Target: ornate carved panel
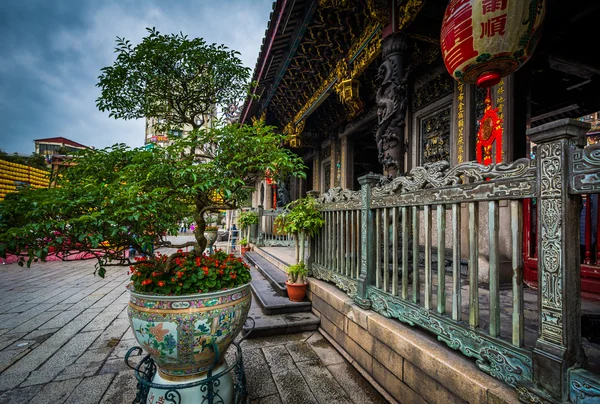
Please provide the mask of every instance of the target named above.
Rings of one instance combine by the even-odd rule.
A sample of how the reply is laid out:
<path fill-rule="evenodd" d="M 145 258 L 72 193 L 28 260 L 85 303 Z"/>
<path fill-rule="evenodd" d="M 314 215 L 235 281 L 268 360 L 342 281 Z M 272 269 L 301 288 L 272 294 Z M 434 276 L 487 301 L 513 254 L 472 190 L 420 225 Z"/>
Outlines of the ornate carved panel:
<path fill-rule="evenodd" d="M 507 344 L 503 344 L 499 341 L 486 335 L 456 323 L 447 317 L 439 316 L 412 303 L 390 295 L 373 287 L 368 287 L 368 297 L 371 301 L 371 309 L 388 318 L 395 318 L 412 326 L 417 325 L 437 335 L 438 340 L 444 342 L 451 348 L 460 351 L 465 355 L 476 359 L 476 364 L 480 369 L 514 387 L 532 380 L 532 359 L 526 351 Z"/>
<path fill-rule="evenodd" d="M 441 161 L 450 161 L 450 155 L 451 106 L 447 106 L 421 119 L 420 124 L 420 132 L 421 164 L 431 163 Z"/>
<path fill-rule="evenodd" d="M 509 164 L 500 164 L 487 166 L 473 162 L 462 163 L 452 167 L 445 161 L 426 164 L 421 167 L 414 167 L 408 175 L 396 177 L 391 181 L 374 188 L 372 192 L 373 196 L 372 207 L 403 205 L 410 205 L 437 202 L 451 203 L 472 200 L 485 200 L 534 197 L 536 190 L 536 170 L 535 161 L 523 158 Z"/>
<path fill-rule="evenodd" d="M 542 319 L 541 332 L 544 339 L 561 345 L 563 339 L 562 316 L 562 247 L 561 243 L 563 236 L 561 232 L 563 216 L 561 200 L 562 192 L 562 172 L 563 168 L 562 149 L 562 140 L 551 143 L 543 144 L 538 147 L 541 164 L 540 192 L 541 196 L 539 200 L 540 217 L 539 221 L 541 228 L 540 234 L 541 242 L 539 257 L 541 270 L 541 315 Z"/>
<path fill-rule="evenodd" d="M 577 149 L 573 154 L 573 159 L 571 187 L 571 192 L 580 194 L 583 193 L 595 193 L 600 192 L 600 143 L 596 144 L 593 144 L 583 149 Z"/>
<path fill-rule="evenodd" d="M 322 160 L 324 160 L 331 157 L 332 150 L 331 149 L 331 144 L 329 144 L 321 149 L 321 151 L 320 156 Z"/>
<path fill-rule="evenodd" d="M 313 276 L 318 279 L 324 280 L 329 282 L 333 282 L 336 286 L 347 293 L 351 298 L 355 295 L 357 291 L 357 281 L 337 273 L 327 268 L 316 263 L 312 263 L 312 268 Z"/>
<path fill-rule="evenodd" d="M 412 97 L 412 107 L 413 111 L 420 109 L 429 104 L 453 92 L 454 88 L 454 80 L 448 75 L 443 72 L 439 76 L 434 77 L 419 87 L 415 87 Z"/>

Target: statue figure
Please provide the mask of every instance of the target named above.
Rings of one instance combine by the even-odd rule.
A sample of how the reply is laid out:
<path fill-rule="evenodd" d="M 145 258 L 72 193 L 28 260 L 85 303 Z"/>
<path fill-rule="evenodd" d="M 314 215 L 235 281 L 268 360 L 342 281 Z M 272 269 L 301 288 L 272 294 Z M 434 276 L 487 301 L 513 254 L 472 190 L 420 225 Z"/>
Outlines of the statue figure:
<path fill-rule="evenodd" d="M 289 192 L 286 187 L 285 183 L 282 181 L 278 183 L 277 190 L 277 208 L 282 208 L 289 204 L 291 202 L 291 198 Z"/>

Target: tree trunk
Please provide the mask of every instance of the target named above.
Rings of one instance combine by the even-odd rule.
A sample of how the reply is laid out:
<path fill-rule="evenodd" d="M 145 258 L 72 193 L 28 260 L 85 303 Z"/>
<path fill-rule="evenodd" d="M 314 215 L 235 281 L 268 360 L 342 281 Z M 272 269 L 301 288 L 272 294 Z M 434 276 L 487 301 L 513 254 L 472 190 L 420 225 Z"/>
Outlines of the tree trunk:
<path fill-rule="evenodd" d="M 299 263 L 299 247 L 298 234 L 294 232 L 293 236 L 295 244 L 295 259 L 296 263 Z"/>
<path fill-rule="evenodd" d="M 299 263 L 304 263 L 305 249 L 305 233 L 303 232 L 302 231 L 299 235 L 299 245 L 300 243 L 299 250 L 299 255 L 300 255 L 299 259 Z"/>
<path fill-rule="evenodd" d="M 199 200 L 199 198 L 196 198 L 196 208 L 194 214 L 194 219 L 196 223 L 196 227 L 194 231 L 194 235 L 196 240 L 198 244 L 198 249 L 196 252 L 197 255 L 201 255 L 206 248 L 207 244 L 207 240 L 204 235 L 204 233 L 206 226 L 206 222 L 203 216 L 202 209 L 203 211 L 204 206 Z"/>

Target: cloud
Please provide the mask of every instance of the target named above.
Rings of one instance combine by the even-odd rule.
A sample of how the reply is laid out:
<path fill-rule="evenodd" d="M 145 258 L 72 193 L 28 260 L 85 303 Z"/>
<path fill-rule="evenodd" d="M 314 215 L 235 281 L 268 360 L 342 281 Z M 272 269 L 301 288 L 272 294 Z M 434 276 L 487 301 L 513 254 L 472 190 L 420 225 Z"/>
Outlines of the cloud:
<path fill-rule="evenodd" d="M 114 120 L 96 109 L 95 102 L 100 90 L 95 86 L 101 68 L 114 62 L 114 49 L 116 36 L 127 38 L 137 44 L 146 33 L 145 27 L 155 27 L 162 33 L 182 32 L 191 37 L 202 37 L 208 42 L 221 43 L 240 52 L 243 63 L 253 70 L 272 7 L 272 0 L 234 1 L 221 1 L 193 0 L 166 2 L 158 0 L 136 1 L 129 0 L 79 1 L 55 0 L 51 2 L 43 0 L 4 0 L 0 17 L 0 54 L 5 55 L 0 66 L 0 117 L 3 123 L 0 133 L 0 149 L 27 154 L 33 152 L 33 139 L 46 137 L 63 136 L 81 143 L 97 147 L 105 147 L 122 141 L 133 147 L 142 145 L 144 137 L 144 121 Z"/>

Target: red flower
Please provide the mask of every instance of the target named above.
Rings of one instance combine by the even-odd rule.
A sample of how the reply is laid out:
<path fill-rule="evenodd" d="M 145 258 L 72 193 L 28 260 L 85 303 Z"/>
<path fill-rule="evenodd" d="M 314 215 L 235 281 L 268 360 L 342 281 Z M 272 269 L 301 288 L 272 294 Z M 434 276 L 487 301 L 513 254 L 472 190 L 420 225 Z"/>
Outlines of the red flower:
<path fill-rule="evenodd" d="M 178 253 L 183 253 L 183 250 L 182 249 L 178 249 L 177 252 Z"/>
<path fill-rule="evenodd" d="M 142 280 L 142 284 L 143 286 L 151 284 L 153 281 L 151 279 L 147 279 L 143 281 Z"/>
<path fill-rule="evenodd" d="M 235 273 L 231 273 L 230 277 L 232 278 L 230 279 L 235 279 L 236 278 L 236 274 Z"/>
<path fill-rule="evenodd" d="M 165 285 L 165 281 L 161 280 L 162 281 L 158 281 L 158 285 L 161 287 L 163 287 Z"/>

